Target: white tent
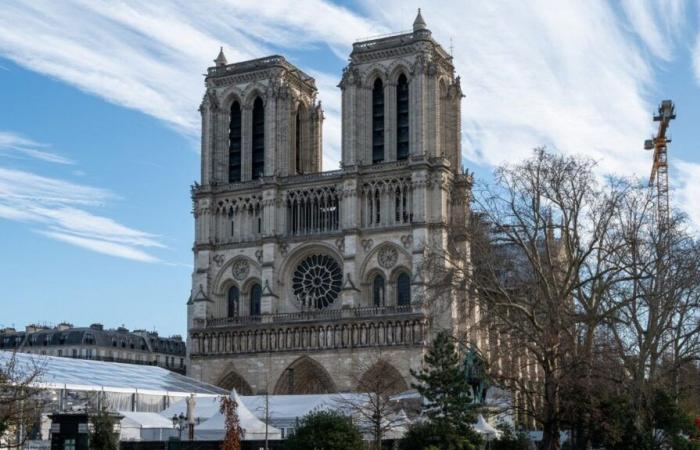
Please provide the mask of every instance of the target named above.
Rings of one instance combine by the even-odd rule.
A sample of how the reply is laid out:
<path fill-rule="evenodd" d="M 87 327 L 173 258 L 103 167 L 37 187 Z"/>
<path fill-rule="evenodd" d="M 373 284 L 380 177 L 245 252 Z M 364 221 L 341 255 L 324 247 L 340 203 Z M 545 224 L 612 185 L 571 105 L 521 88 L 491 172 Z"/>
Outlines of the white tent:
<path fill-rule="evenodd" d="M 246 406 L 238 395 L 234 390 L 231 394 L 232 399 L 238 404 L 237 411 L 241 427 L 244 431 L 243 440 L 261 440 L 265 439 L 266 431 L 267 426 L 267 435 L 268 439 L 275 440 L 281 439 L 281 431 L 271 425 L 267 425 L 256 417 Z M 219 410 L 207 420 L 195 427 L 195 440 L 222 440 L 225 435 L 225 417 Z"/>
<path fill-rule="evenodd" d="M 120 422 L 121 428 L 120 440 L 133 440 L 166 441 L 169 437 L 177 435 L 177 431 L 173 429 L 172 421 L 164 417 L 157 413 L 147 412 L 118 411 L 123 417 Z"/>
<path fill-rule="evenodd" d="M 473 426 L 475 431 L 480 434 L 486 437 L 487 440 L 494 439 L 498 439 L 502 433 L 492 426 L 484 419 L 483 415 L 479 414 L 477 421 Z"/>
<path fill-rule="evenodd" d="M 196 401 L 194 411 L 194 417 L 196 421 L 198 418 L 200 423 L 210 418 L 219 412 L 220 406 L 220 400 L 221 396 L 212 397 L 208 396 L 204 397 L 196 395 L 195 398 Z M 173 404 L 168 408 L 160 412 L 160 415 L 170 420 L 173 416 L 186 415 L 187 413 L 187 407 L 186 398 Z"/>

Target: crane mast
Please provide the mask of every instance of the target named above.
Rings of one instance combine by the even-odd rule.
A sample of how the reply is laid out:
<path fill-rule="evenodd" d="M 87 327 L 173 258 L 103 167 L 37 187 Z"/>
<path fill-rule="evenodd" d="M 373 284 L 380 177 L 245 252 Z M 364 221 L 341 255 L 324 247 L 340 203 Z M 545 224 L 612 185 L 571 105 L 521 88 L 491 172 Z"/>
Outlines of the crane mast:
<path fill-rule="evenodd" d="M 655 190 L 655 196 L 657 211 L 657 220 L 660 227 L 665 227 L 670 219 L 669 185 L 668 180 L 668 161 L 667 157 L 668 149 L 668 144 L 672 140 L 666 135 L 671 121 L 676 118 L 675 111 L 675 106 L 671 100 L 663 100 L 658 109 L 658 114 L 653 115 L 653 120 L 659 123 L 657 134 L 649 140 L 646 140 L 644 146 L 645 150 L 654 150 L 651 174 L 649 180 L 649 187 Z"/>

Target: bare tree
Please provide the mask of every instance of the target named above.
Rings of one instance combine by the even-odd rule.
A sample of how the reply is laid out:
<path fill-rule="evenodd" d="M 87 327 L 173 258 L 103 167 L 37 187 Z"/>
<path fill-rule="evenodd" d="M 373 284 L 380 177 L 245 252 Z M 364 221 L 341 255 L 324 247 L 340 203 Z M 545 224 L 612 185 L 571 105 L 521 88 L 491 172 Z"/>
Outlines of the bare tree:
<path fill-rule="evenodd" d="M 372 441 L 372 448 L 378 450 L 382 448 L 382 441 L 393 431 L 403 424 L 405 417 L 399 414 L 401 410 L 396 402 L 391 400 L 392 396 L 406 390 L 407 386 L 404 379 L 387 358 L 378 353 L 376 357 L 371 358 L 360 363 L 352 376 L 357 392 L 364 394 L 360 396 L 351 395 L 345 396 L 340 394 L 335 401 L 342 409 L 350 412 L 360 423 L 362 428 L 368 427 Z"/>
<path fill-rule="evenodd" d="M 647 195 L 630 196 L 619 220 L 623 225 L 620 237 L 625 244 L 616 255 L 626 269 L 630 281 L 618 284 L 611 294 L 620 307 L 612 321 L 610 329 L 616 345 L 617 353 L 629 375 L 627 386 L 634 403 L 635 426 L 640 435 L 653 436 L 654 421 L 652 403 L 656 392 L 663 391 L 678 400 L 682 390 L 681 375 L 685 366 L 695 363 L 700 356 L 700 246 L 686 228 L 686 219 L 677 213 L 667 222 L 659 223 L 653 213 L 654 209 L 653 200 Z"/>
<path fill-rule="evenodd" d="M 468 226 L 451 234 L 456 241 L 454 248 L 459 250 L 466 237 L 473 260 L 470 264 L 444 263 L 446 259 L 465 258 L 456 250 L 451 256 L 435 252 L 428 258 L 426 298 L 438 301 L 455 292 L 458 302 L 450 307 L 480 317 L 481 347 L 489 341 L 491 350 L 484 353 L 490 358 L 489 375 L 499 384 L 513 389 L 519 395 L 515 405 L 519 415 L 532 417 L 544 427 L 544 449 L 558 449 L 564 406 L 561 400 L 561 391 L 564 384 L 579 377 L 591 356 L 595 333 L 610 309 L 605 294 L 621 275 L 620 268 L 611 263 L 608 244 L 615 229 L 616 213 L 628 187 L 623 183 L 599 183 L 593 172 L 595 164 L 589 160 L 550 154 L 543 149 L 537 149 L 532 158 L 518 164 L 499 167 L 495 173 L 495 183 L 482 185 L 475 190 L 473 203 L 477 214 Z M 465 333 L 463 338 L 474 340 L 473 334 Z M 578 344 L 582 339 L 585 344 L 582 351 Z"/>
<path fill-rule="evenodd" d="M 0 359 L 0 440 L 7 448 L 18 448 L 22 446 L 27 438 L 29 429 L 36 425 L 39 418 L 45 402 L 42 398 L 40 390 L 35 386 L 39 382 L 44 371 L 44 362 L 38 358 L 24 358 L 20 361 L 15 352 L 11 353 L 6 353 L 7 357 Z"/>

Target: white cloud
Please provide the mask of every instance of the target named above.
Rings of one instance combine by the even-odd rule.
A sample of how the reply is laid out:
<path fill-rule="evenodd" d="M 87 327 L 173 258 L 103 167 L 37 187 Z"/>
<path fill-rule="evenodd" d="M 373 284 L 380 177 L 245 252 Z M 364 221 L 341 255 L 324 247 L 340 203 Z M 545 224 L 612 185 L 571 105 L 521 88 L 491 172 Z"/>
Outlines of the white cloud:
<path fill-rule="evenodd" d="M 53 163 L 64 164 L 74 164 L 73 161 L 55 153 L 44 150 L 47 146 L 26 138 L 16 133 L 5 131 L 0 131 L 0 156 L 15 156 L 18 154 L 27 157 Z"/>
<path fill-rule="evenodd" d="M 112 256 L 147 262 L 158 262 L 158 258 L 146 252 L 145 249 L 164 247 L 158 236 L 121 225 L 112 219 L 91 213 L 86 208 L 97 207 L 116 198 L 111 192 L 103 189 L 77 184 L 24 171 L 0 168 L 0 218 L 8 220 L 25 222 L 41 226 L 38 232 L 48 237 Z"/>
<path fill-rule="evenodd" d="M 696 82 L 700 85 L 700 33 L 698 33 L 693 50 L 692 54 L 693 64 L 694 73 L 695 73 Z"/>
<path fill-rule="evenodd" d="M 638 36 L 655 56 L 669 62 L 673 56 L 673 39 L 678 35 L 684 20 L 685 2 L 681 0 L 666 0 L 657 2 L 633 0 L 623 0 L 622 5 L 629 23 Z"/>
<path fill-rule="evenodd" d="M 700 199 L 700 163 L 694 163 L 673 159 L 670 163 L 675 170 L 672 179 L 671 203 L 683 205 L 685 211 L 696 230 L 700 231 L 700 202 L 697 200 Z"/>
<path fill-rule="evenodd" d="M 338 54 L 346 55 L 354 37 L 385 31 L 344 8 L 322 0 L 312 0 L 299 2 L 273 1 L 262 2 L 247 0 L 236 1 L 216 0 L 206 6 L 186 0 L 170 2 L 97 2 L 82 0 L 60 2 L 39 0 L 35 2 L 6 4 L 0 14 L 0 53 L 18 64 L 55 77 L 116 104 L 136 109 L 160 119 L 191 136 L 196 136 L 200 130 L 197 108 L 203 94 L 203 72 L 211 65 L 219 46 L 223 45 L 229 61 L 239 61 L 273 53 L 272 48 L 301 49 L 328 45 Z M 337 162 L 340 150 L 339 137 L 327 140 L 327 146 Z M 326 112 L 329 128 L 341 119 L 333 112 Z"/>
<path fill-rule="evenodd" d="M 500 1 L 456 3 L 445 9 L 437 2 L 421 2 L 424 17 L 435 38 L 446 45 L 453 41 L 456 68 L 466 95 L 462 109 L 464 150 L 467 160 L 491 166 L 529 156 L 533 146 L 545 145 L 568 154 L 580 154 L 598 159 L 604 171 L 619 173 L 645 172 L 648 161 L 640 143 L 648 133 L 650 107 L 644 95 L 653 82 L 651 67 L 631 34 L 624 32 L 620 17 L 607 2 L 568 2 L 555 6 L 549 0 L 531 2 L 512 2 Z M 378 11 L 368 1 L 366 9 L 388 23 L 392 29 L 406 28 L 391 12 L 410 6 L 400 0 L 387 0 Z"/>
<path fill-rule="evenodd" d="M 579 154 L 598 159 L 603 172 L 646 176 L 650 157 L 642 149 L 642 141 L 653 129 L 649 114 L 659 99 L 648 97 L 655 87 L 654 68 L 673 59 L 681 33 L 687 26 L 689 9 L 683 0 L 660 0 L 656 2 L 626 1 L 618 5 L 602 1 L 553 3 L 549 0 L 518 1 L 456 2 L 421 1 L 389 0 L 382 2 L 359 0 L 364 15 L 323 0 L 289 1 L 215 0 L 205 5 L 184 0 L 165 3 L 128 1 L 115 3 L 80 0 L 57 2 L 42 0 L 5 4 L 0 15 L 0 53 L 21 65 L 55 77 L 115 103 L 139 110 L 162 120 L 195 138 L 199 131 L 198 104 L 203 93 L 202 74 L 223 44 L 229 61 L 259 57 L 278 49 L 297 52 L 327 45 L 344 61 L 355 38 L 409 28 L 419 5 L 434 36 L 446 46 L 453 40 L 455 62 L 466 95 L 462 116 L 463 144 L 466 162 L 490 166 L 528 156 L 533 146 L 545 145 L 568 154 Z M 316 79 L 327 116 L 324 126 L 324 168 L 335 169 L 340 158 L 340 92 L 336 87 L 340 75 L 299 64 Z M 700 35 L 694 49 L 695 73 L 700 84 Z"/>

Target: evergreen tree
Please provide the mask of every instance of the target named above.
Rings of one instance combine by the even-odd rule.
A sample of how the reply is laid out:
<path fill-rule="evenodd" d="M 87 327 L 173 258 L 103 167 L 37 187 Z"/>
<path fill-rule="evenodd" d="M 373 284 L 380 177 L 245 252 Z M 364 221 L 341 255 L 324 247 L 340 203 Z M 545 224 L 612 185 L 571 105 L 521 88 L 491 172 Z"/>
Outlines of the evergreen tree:
<path fill-rule="evenodd" d="M 321 410 L 309 413 L 304 417 L 292 436 L 285 441 L 284 450 L 358 450 L 363 448 L 362 434 L 352 422 L 350 418 L 338 412 Z"/>
<path fill-rule="evenodd" d="M 92 430 L 90 436 L 90 448 L 93 450 L 119 450 L 119 436 L 114 430 L 117 419 L 114 415 L 109 413 L 106 409 L 102 409 L 96 414 L 90 418 L 92 425 Z"/>
<path fill-rule="evenodd" d="M 472 402 L 471 389 L 453 339 L 447 331 L 441 331 L 436 336 L 424 360 L 424 368 L 418 372 L 410 371 L 418 382 L 412 385 L 424 398 L 424 412 L 431 421 L 446 421 L 458 430 L 463 430 L 470 427 L 475 421 Z"/>

